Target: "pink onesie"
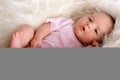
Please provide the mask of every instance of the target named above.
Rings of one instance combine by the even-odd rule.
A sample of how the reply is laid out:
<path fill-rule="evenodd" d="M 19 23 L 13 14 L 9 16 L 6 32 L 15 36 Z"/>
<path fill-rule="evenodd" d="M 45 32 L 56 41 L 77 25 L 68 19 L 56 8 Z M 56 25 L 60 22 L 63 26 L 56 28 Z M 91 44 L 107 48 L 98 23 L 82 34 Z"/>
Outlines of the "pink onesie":
<path fill-rule="evenodd" d="M 68 18 L 51 18 L 46 21 L 47 22 L 51 22 L 51 33 L 47 36 L 44 38 L 42 43 L 41 48 L 79 48 L 84 47 L 80 41 L 76 38 L 74 31 L 74 23 L 75 23 L 72 19 Z"/>

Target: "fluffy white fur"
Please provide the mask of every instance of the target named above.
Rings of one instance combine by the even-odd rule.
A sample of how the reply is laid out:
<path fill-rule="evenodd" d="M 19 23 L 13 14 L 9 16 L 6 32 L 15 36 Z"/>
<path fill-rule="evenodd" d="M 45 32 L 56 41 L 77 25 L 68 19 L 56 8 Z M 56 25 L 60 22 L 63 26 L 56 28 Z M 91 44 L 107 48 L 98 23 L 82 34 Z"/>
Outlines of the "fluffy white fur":
<path fill-rule="evenodd" d="M 80 15 L 81 16 L 88 13 L 91 13 L 94 8 L 97 9 L 107 12 L 112 15 L 115 19 L 119 16 L 120 16 L 120 9 L 119 11 L 120 5 L 120 1 L 118 0 L 114 1 L 116 0 L 0 0 L 0 47 L 2 48 L 9 47 L 10 42 L 12 33 L 22 25 L 27 24 L 31 25 L 35 29 L 41 24 L 49 17 L 59 17 L 63 16 L 66 17 L 70 17 L 74 18 Z M 115 30 L 114 31 L 118 33 L 116 33 L 110 37 L 105 39 L 105 42 L 103 47 L 120 47 L 120 39 L 119 34 L 120 34 L 119 30 L 115 28 Z M 114 41 L 114 37 L 118 37 L 115 39 Z M 112 41 L 114 42 L 111 42 Z"/>

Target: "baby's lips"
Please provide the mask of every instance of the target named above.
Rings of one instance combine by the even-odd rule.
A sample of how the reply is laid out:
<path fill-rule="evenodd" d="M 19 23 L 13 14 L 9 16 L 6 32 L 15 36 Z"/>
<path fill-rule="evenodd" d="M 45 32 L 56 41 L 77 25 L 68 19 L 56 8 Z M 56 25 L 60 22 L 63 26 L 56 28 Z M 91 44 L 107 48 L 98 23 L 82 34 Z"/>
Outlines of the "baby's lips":
<path fill-rule="evenodd" d="M 80 27 L 81 31 L 85 31 L 85 28 L 82 26 Z"/>
<path fill-rule="evenodd" d="M 85 28 L 83 26 L 83 31 L 85 31 Z"/>

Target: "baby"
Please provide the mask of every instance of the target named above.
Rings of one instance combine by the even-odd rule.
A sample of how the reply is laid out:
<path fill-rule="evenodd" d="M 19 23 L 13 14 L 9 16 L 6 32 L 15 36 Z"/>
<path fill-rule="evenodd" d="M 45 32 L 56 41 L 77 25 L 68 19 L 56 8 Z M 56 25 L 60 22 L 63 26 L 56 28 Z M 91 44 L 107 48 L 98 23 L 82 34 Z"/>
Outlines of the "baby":
<path fill-rule="evenodd" d="M 23 26 L 14 33 L 13 32 L 12 39 L 10 47 L 13 48 L 24 48 L 28 47 L 33 48 L 73 48 L 88 47 L 100 47 L 100 45 L 102 42 L 103 37 L 107 34 L 109 34 L 112 30 L 115 22 L 113 18 L 109 15 L 107 13 L 101 12 L 97 12 L 90 15 L 84 16 L 76 21 L 73 20 L 69 18 L 51 18 L 49 19 L 44 23 L 34 32 L 33 28 L 30 26 Z"/>

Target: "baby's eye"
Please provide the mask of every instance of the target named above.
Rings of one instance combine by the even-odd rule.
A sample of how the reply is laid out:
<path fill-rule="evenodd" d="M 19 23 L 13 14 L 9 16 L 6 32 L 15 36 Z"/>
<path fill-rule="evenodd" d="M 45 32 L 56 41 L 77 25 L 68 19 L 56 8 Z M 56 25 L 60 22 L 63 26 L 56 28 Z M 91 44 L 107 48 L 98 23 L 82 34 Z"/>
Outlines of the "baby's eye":
<path fill-rule="evenodd" d="M 97 35 L 98 33 L 97 29 L 96 28 L 95 30 L 94 30 Z"/>
<path fill-rule="evenodd" d="M 93 22 L 93 20 L 89 17 L 87 18 L 90 20 L 88 21 Z"/>

